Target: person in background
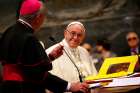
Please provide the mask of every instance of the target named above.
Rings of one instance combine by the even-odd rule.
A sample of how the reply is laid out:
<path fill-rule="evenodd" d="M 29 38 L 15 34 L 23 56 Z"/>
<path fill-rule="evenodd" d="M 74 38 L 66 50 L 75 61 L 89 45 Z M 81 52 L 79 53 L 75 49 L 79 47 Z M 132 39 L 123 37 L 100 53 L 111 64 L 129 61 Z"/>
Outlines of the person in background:
<path fill-rule="evenodd" d="M 103 39 L 102 40 L 98 40 L 96 46 L 96 52 L 98 53 L 94 54 L 93 53 L 94 59 L 93 57 L 94 61 L 96 60 L 97 62 L 94 62 L 97 70 L 99 71 L 101 66 L 102 65 L 105 58 L 114 57 L 117 55 L 115 53 L 111 51 L 111 46 L 109 42 L 107 41 L 109 40 Z M 96 58 L 95 56 L 96 54 Z"/>
<path fill-rule="evenodd" d="M 45 93 L 46 88 L 56 93 L 61 93 L 65 91 L 70 91 L 75 92 L 79 91 L 86 92 L 88 85 L 89 84 L 77 82 L 69 83 L 66 81 L 60 78 L 49 73 L 48 71 L 52 69 L 52 65 L 51 61 L 55 60 L 55 59 L 63 54 L 62 49 L 63 51 L 63 46 L 59 45 L 47 55 L 46 54 L 44 49 L 37 38 L 35 37 L 33 33 L 39 30 L 39 29 L 43 22 L 45 18 L 46 10 L 46 8 L 43 2 L 38 0 L 24 0 L 21 4 L 19 12 L 19 16 L 15 24 L 8 28 L 3 34 L 0 43 L 0 59 L 2 63 L 3 67 L 3 79 L 2 84 L 0 87 L 0 93 Z"/>
<path fill-rule="evenodd" d="M 127 49 L 123 51 L 122 56 L 128 56 L 138 54 L 140 53 L 140 46 L 138 34 L 135 32 L 128 32 L 126 36 L 126 39 L 128 44 L 128 48 Z"/>
<path fill-rule="evenodd" d="M 126 35 L 126 39 L 128 44 L 128 48 L 125 48 L 127 49 L 123 51 L 121 56 L 127 56 L 134 55 L 138 55 L 140 52 L 140 45 L 139 41 L 140 43 L 138 35 L 136 32 L 128 32 Z M 139 62 L 140 58 L 137 59 L 139 59 L 137 63 L 135 68 L 135 72 L 140 72 L 140 60 Z"/>
<path fill-rule="evenodd" d="M 98 53 L 93 53 L 94 51 L 93 46 L 92 48 L 91 44 L 87 43 L 83 43 L 81 46 L 86 49 L 89 53 L 89 55 L 91 59 L 93 65 L 95 65 L 97 62 L 97 55 L 96 54 Z M 94 54 L 94 58 L 93 56 Z M 96 57 L 95 58 L 95 56 L 96 56 Z"/>
<path fill-rule="evenodd" d="M 84 26 L 81 22 L 77 21 L 76 21 L 69 23 L 65 30 L 64 31 L 64 39 L 60 42 L 55 45 L 52 46 L 46 50 L 47 55 L 48 54 L 56 47 L 60 45 L 63 45 L 65 51 L 64 52 L 62 56 L 53 61 L 53 65 L 54 69 L 53 68 L 50 72 L 55 75 L 64 79 L 70 82 L 82 82 L 86 76 L 91 75 L 91 74 L 96 75 L 96 73 L 97 73 L 94 65 L 92 64 L 88 51 L 82 47 L 80 45 L 85 37 L 86 31 Z"/>
<path fill-rule="evenodd" d="M 83 43 L 81 46 L 86 49 L 89 53 L 90 55 L 92 53 L 93 49 L 91 45 L 92 44 L 87 43 Z"/>

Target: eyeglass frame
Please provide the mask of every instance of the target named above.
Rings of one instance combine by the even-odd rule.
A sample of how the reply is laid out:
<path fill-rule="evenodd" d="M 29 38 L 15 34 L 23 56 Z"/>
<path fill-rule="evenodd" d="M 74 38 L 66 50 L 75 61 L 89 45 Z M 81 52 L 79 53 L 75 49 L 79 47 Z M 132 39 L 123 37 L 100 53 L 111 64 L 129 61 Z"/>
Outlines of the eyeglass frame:
<path fill-rule="evenodd" d="M 129 42 L 133 40 L 137 40 L 137 37 L 131 37 L 126 40 Z"/>
<path fill-rule="evenodd" d="M 65 31 L 69 32 L 70 36 L 75 37 L 73 36 L 81 37 L 82 37 L 82 36 L 84 33 L 85 32 L 79 33 L 74 32 L 67 30 Z"/>

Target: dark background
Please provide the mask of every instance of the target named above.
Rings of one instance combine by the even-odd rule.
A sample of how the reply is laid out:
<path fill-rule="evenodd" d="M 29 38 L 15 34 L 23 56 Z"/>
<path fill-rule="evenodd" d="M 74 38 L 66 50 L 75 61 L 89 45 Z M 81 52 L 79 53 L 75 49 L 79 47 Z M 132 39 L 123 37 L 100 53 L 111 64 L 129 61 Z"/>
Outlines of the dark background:
<path fill-rule="evenodd" d="M 140 26 L 140 0 L 48 0 L 47 4 L 48 10 L 48 14 L 46 15 L 47 19 L 43 25 L 43 27 L 40 32 L 36 33 L 36 35 L 40 40 L 44 42 L 46 48 L 54 44 L 54 43 L 49 40 L 48 37 L 51 36 L 55 37 L 58 41 L 62 40 L 63 36 L 63 32 L 65 28 L 66 25 L 70 22 L 76 20 L 83 22 L 87 30 L 87 36 L 85 40 L 85 42 L 87 42 L 91 43 L 94 47 L 97 40 L 104 37 L 108 39 L 112 44 L 112 50 L 116 52 L 119 55 L 123 49 L 127 47 L 126 44 L 127 44 L 125 40 L 125 34 L 129 31 L 136 31 L 140 36 L 140 30 L 139 32 Z M 12 25 L 15 21 L 15 17 L 17 6 L 19 0 L 0 0 L 0 33 L 2 34 L 8 26 Z"/>

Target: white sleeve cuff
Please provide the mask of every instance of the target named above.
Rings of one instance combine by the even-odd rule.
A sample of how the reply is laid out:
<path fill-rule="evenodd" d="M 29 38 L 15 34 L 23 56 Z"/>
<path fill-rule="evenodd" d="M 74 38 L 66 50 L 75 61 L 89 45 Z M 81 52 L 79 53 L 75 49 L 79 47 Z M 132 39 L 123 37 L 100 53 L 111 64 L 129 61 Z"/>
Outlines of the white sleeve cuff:
<path fill-rule="evenodd" d="M 70 91 L 71 83 L 68 83 L 66 90 L 66 91 Z"/>

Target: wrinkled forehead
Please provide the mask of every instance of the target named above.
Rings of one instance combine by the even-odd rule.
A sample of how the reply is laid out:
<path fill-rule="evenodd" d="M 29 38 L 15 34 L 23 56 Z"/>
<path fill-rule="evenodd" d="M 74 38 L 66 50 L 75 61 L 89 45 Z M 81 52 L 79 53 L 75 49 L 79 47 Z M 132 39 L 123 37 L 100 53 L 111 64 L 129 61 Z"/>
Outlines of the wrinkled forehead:
<path fill-rule="evenodd" d="M 83 24 L 79 22 L 72 22 L 69 24 L 68 25 L 66 28 L 66 30 L 70 30 L 75 28 L 80 29 L 84 34 L 85 32 L 85 28 Z"/>

